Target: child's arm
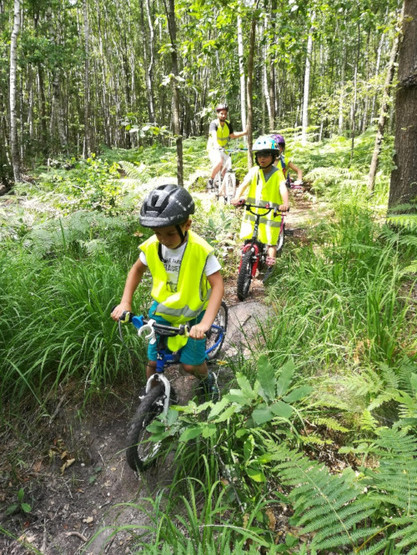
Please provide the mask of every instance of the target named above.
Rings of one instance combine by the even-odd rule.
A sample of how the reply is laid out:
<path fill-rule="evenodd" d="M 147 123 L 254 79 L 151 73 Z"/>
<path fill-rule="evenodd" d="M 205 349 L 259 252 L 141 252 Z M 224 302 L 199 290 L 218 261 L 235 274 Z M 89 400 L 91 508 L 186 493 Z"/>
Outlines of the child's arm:
<path fill-rule="evenodd" d="M 281 181 L 280 186 L 280 192 L 283 202 L 281 206 L 280 204 L 280 209 L 283 211 L 287 211 L 289 208 L 289 196 L 287 187 L 285 181 Z"/>
<path fill-rule="evenodd" d="M 297 173 L 297 179 L 298 181 L 302 181 L 303 179 L 303 174 L 302 170 L 297 167 L 293 162 L 289 162 L 288 167 Z"/>
<path fill-rule="evenodd" d="M 122 298 L 118 306 L 116 306 L 111 315 L 112 319 L 116 321 L 121 317 L 124 311 L 132 311 L 132 302 L 133 296 L 135 291 L 142 279 L 142 277 L 147 267 L 139 258 L 132 267 L 129 272 L 126 281 Z"/>
<path fill-rule="evenodd" d="M 190 337 L 197 339 L 202 339 L 205 337 L 205 333 L 209 330 L 218 312 L 224 293 L 224 287 L 223 278 L 219 270 L 218 271 L 206 277 L 211 285 L 211 294 L 206 311 L 200 323 L 193 326 L 190 331 Z"/>

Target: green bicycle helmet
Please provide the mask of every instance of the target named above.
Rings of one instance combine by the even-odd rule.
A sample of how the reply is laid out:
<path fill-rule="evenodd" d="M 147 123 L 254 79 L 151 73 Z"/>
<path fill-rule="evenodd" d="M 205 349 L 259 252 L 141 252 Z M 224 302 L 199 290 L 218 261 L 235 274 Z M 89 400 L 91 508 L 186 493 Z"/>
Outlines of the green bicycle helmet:
<path fill-rule="evenodd" d="M 145 227 L 157 228 L 171 226 L 178 226 L 186 221 L 190 215 L 195 212 L 195 204 L 189 192 L 185 189 L 176 185 L 170 184 L 162 185 L 153 190 L 148 194 L 143 203 L 141 208 L 139 220 L 141 225 Z"/>

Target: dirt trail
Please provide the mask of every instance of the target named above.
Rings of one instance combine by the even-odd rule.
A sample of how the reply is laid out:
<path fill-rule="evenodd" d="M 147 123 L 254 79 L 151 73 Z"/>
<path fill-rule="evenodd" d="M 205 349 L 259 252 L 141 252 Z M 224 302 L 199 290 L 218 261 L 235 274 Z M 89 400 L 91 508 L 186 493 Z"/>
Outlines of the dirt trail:
<path fill-rule="evenodd" d="M 127 536 L 123 534 L 112 535 L 114 526 L 131 525 L 140 526 L 148 523 L 143 500 L 170 484 L 173 471 L 168 462 L 149 471 L 142 477 L 137 477 L 125 463 L 124 446 L 128 418 L 133 414 L 136 395 L 133 391 L 125 391 L 125 396 L 113 397 L 95 415 L 78 422 L 68 401 L 63 401 L 56 418 L 51 425 L 49 459 L 34 460 L 31 470 L 25 473 L 25 500 L 34 507 L 27 515 L 6 516 L 5 511 L 16 499 L 17 487 L 11 484 L 0 485 L 0 526 L 12 532 L 20 541 L 0 535 L 0 552 L 9 555 L 21 555 L 38 551 L 43 555 L 110 554 L 131 553 Z M 238 350 L 249 350 L 250 339 L 258 334 L 259 325 L 268 318 L 268 311 L 263 303 L 264 289 L 260 281 L 254 280 L 249 298 L 244 302 L 238 302 L 235 290 L 236 279 L 232 278 L 226 285 L 226 301 L 229 307 L 229 325 L 222 358 L 234 357 Z M 300 239 L 311 215 L 311 203 L 305 196 L 296 200 L 287 220 L 288 240 Z M 177 391 L 182 393 L 183 403 L 192 395 L 193 378 L 183 378 L 174 367 L 169 371 Z M 219 384 L 226 383 L 231 377 L 225 367 L 220 367 Z M 5 467 L 0 461 L 0 479 Z M 47 451 L 44 444 L 39 450 Z M 140 502 L 141 508 L 134 505 Z"/>

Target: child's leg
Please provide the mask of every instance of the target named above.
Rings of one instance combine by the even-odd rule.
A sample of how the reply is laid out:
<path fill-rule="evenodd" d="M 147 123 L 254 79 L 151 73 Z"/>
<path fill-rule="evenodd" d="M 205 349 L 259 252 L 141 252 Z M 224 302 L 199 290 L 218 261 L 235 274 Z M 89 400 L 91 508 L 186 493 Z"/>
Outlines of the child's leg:
<path fill-rule="evenodd" d="M 146 368 L 146 376 L 148 380 L 156 371 L 156 361 L 148 360 Z"/>
<path fill-rule="evenodd" d="M 203 364 L 196 365 L 186 364 L 182 363 L 181 366 L 184 371 L 188 374 L 190 374 L 194 376 L 199 379 L 203 379 L 207 377 L 208 373 L 208 370 L 206 362 L 201 363 Z"/>
<path fill-rule="evenodd" d="M 268 254 L 267 258 L 266 263 L 271 266 L 275 264 L 276 256 L 276 245 L 274 246 L 269 245 L 268 248 Z"/>

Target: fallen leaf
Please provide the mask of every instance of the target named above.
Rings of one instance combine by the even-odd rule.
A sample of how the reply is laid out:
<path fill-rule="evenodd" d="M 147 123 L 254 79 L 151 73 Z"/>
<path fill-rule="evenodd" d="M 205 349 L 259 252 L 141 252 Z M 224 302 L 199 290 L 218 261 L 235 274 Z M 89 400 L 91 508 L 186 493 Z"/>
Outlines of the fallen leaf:
<path fill-rule="evenodd" d="M 65 470 L 75 462 L 75 457 L 74 459 L 70 459 L 66 461 L 65 462 L 61 467 L 61 474 L 63 474 Z"/>

